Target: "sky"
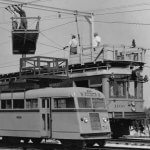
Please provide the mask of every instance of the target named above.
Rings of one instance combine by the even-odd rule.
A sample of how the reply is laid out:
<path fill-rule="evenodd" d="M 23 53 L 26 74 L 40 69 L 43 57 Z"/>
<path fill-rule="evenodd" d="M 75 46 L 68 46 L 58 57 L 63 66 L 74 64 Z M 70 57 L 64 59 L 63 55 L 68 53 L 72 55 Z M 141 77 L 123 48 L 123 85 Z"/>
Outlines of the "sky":
<path fill-rule="evenodd" d="M 68 15 L 61 13 L 57 12 L 45 11 L 47 10 L 28 8 L 29 4 L 43 5 L 45 6 L 75 10 L 89 12 L 93 12 L 95 22 L 94 26 L 96 31 L 98 32 L 102 39 L 102 44 L 122 45 L 131 45 L 132 39 L 135 39 L 137 46 L 143 47 L 148 49 L 146 53 L 145 67 L 143 73 L 148 75 L 150 80 L 150 42 L 150 0 L 21 0 L 15 1 L 22 3 L 26 2 L 28 4 L 23 6 L 24 11 L 25 10 L 28 17 L 34 17 L 41 16 L 40 27 L 40 32 L 38 41 L 37 46 L 36 55 L 39 55 L 53 57 L 65 57 L 65 53 L 62 49 L 68 42 L 72 34 L 77 34 L 77 28 L 74 15 Z M 14 16 L 5 9 L 8 5 L 16 0 L 0 0 L 0 74 L 5 73 L 14 72 L 19 70 L 19 58 L 22 56 L 14 55 L 12 53 L 11 25 L 11 20 L 10 18 Z M 83 45 L 87 45 L 89 38 L 89 31 L 88 24 L 82 16 L 78 18 L 79 31 L 81 39 Z M 147 107 L 150 107 L 150 81 L 144 84 L 144 97 L 145 103 L 143 104 Z M 9 2 L 9 4 L 4 3 Z"/>

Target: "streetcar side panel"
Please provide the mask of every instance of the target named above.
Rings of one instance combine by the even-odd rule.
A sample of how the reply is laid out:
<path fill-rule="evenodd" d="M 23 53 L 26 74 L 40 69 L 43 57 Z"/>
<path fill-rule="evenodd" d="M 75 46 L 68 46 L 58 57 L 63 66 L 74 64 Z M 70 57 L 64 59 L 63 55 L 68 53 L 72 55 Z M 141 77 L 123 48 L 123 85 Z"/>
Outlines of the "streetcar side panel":
<path fill-rule="evenodd" d="M 3 94 L 2 97 L 2 99 L 0 101 L 0 136 L 22 137 L 39 138 L 44 137 L 42 138 L 49 137 L 49 132 L 48 134 L 46 126 L 47 120 L 48 120 L 46 111 L 44 112 L 42 111 L 41 106 L 41 99 L 39 98 L 27 99 L 29 98 L 23 99 L 22 95 L 21 95 L 18 100 L 14 95 L 14 99 L 11 99 L 8 95 Z"/>
<path fill-rule="evenodd" d="M 73 97 L 55 97 L 52 101 L 52 137 L 58 139 L 79 139 L 80 132 L 76 109 L 76 105 Z"/>
<path fill-rule="evenodd" d="M 41 137 L 41 123 L 39 110 L 35 110 L 31 112 L 32 111 L 23 111 L 23 112 L 20 110 L 13 112 L 15 111 L 5 110 L 7 111 L 0 112 L 0 136 L 5 136 L 22 137 Z"/>

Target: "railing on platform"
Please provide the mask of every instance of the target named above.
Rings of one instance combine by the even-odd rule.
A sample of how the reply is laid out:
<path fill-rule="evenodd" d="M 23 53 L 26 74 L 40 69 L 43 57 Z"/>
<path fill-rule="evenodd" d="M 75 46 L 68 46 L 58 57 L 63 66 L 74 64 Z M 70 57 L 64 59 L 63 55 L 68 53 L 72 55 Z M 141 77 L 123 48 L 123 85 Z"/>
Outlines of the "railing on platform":
<path fill-rule="evenodd" d="M 75 55 L 71 55 L 69 59 L 69 64 L 76 64 L 80 63 L 81 64 L 89 62 L 104 61 L 128 61 L 139 62 L 144 63 L 145 61 L 145 55 L 146 49 L 145 49 L 141 47 L 132 47 L 121 45 L 122 46 L 118 46 L 106 45 L 106 44 L 91 50 L 91 47 L 83 48 L 80 53 L 79 53 Z"/>
<path fill-rule="evenodd" d="M 68 60 L 66 59 L 50 57 L 34 56 L 36 57 L 31 57 L 21 58 L 20 61 L 20 76 L 31 75 L 34 77 L 34 75 L 39 75 L 39 78 L 41 74 L 42 76 L 40 77 L 44 77 L 44 75 L 54 76 L 56 77 L 60 76 L 63 77 L 67 77 L 68 75 Z"/>

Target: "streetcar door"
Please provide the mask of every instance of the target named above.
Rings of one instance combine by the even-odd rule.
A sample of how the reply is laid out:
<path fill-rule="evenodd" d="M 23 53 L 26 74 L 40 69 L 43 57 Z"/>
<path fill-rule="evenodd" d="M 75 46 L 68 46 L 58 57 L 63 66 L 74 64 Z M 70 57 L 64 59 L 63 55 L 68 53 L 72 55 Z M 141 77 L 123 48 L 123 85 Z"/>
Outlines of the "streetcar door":
<path fill-rule="evenodd" d="M 49 97 L 45 97 L 43 98 L 42 99 L 42 111 L 41 109 L 42 113 L 43 127 L 44 131 L 46 131 L 48 137 L 51 138 L 52 136 L 52 117 L 51 102 L 51 98 Z"/>
<path fill-rule="evenodd" d="M 48 110 L 47 117 L 47 129 L 49 133 L 50 138 L 52 138 L 52 107 L 51 103 L 52 99 L 50 98 L 48 98 L 47 101 L 47 106 Z"/>

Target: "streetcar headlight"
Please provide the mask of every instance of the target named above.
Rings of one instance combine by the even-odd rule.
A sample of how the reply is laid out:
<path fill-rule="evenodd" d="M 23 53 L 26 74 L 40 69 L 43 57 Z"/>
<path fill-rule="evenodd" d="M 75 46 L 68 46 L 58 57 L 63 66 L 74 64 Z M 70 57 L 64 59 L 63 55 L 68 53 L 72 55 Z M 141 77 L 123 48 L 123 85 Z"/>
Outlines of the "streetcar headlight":
<path fill-rule="evenodd" d="M 103 118 L 103 122 L 105 123 L 109 120 L 107 118 Z"/>
<path fill-rule="evenodd" d="M 88 118 L 84 117 L 82 117 L 81 120 L 82 121 L 85 123 L 87 123 L 88 122 Z"/>
<path fill-rule="evenodd" d="M 134 113 L 136 110 L 136 108 L 135 107 L 131 107 L 131 109 Z"/>
<path fill-rule="evenodd" d="M 135 107 L 135 103 L 133 102 L 131 102 L 131 104 L 134 108 Z"/>

